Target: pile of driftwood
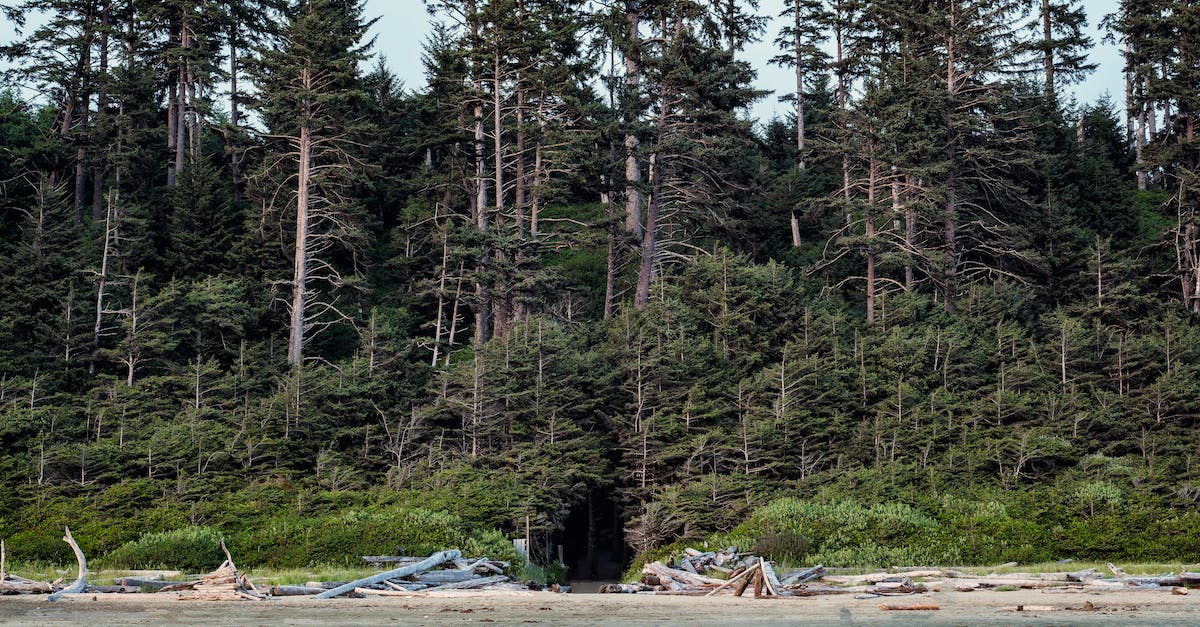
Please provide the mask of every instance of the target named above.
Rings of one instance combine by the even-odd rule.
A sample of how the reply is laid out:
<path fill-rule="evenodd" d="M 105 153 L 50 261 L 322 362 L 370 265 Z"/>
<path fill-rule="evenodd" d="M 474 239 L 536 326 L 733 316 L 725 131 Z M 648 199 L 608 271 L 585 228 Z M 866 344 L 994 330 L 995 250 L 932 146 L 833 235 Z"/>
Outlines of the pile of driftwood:
<path fill-rule="evenodd" d="M 542 589 L 537 584 L 516 582 L 503 573 L 509 568 L 509 563 L 483 558 L 463 558 L 458 550 L 438 552 L 426 558 L 404 557 L 367 556 L 363 559 L 374 564 L 395 563 L 398 567 L 349 582 L 310 582 L 303 586 L 275 586 L 270 589 L 273 596 L 313 595 L 316 599 L 327 599 L 342 595 L 365 596 L 425 596 L 469 590 L 508 591 L 516 592 Z"/>
<path fill-rule="evenodd" d="M 61 579 L 51 582 L 40 582 L 10 575 L 5 570 L 6 546 L 0 540 L 0 594 L 49 594 L 47 601 L 56 601 L 65 595 L 76 594 L 140 593 L 145 591 L 156 592 L 176 592 L 178 598 L 197 600 L 261 600 L 268 597 L 256 590 L 248 577 L 238 571 L 222 538 L 220 546 L 226 557 L 220 567 L 208 574 L 198 575 L 187 581 L 176 582 L 130 577 L 116 579 L 115 585 L 94 585 L 87 582 L 88 573 L 86 558 L 67 527 L 63 539 L 71 548 L 78 562 L 78 575 L 74 582 L 66 586 Z"/>
<path fill-rule="evenodd" d="M 780 597 L 792 595 L 777 574 L 770 562 L 756 556 L 740 553 L 735 546 L 720 551 L 704 552 L 690 548 L 686 549 L 684 555 L 670 565 L 657 561 L 644 565 L 642 581 L 634 584 L 610 584 L 601 587 L 600 593 L 626 593 L 649 592 L 660 594 L 698 595 L 710 596 L 723 593 L 741 596 L 748 590 L 752 590 L 755 597 Z"/>
<path fill-rule="evenodd" d="M 6 572 L 6 546 L 0 540 L 0 594 L 49 594 L 48 600 L 56 600 L 67 594 L 128 593 L 173 593 L 178 599 L 212 601 L 239 600 L 263 600 L 271 597 L 309 595 L 319 600 L 342 596 L 421 596 L 468 590 L 511 591 L 534 591 L 546 588 L 533 582 L 516 582 L 503 573 L 510 567 L 509 563 L 483 558 L 464 558 L 458 550 L 443 551 L 427 557 L 387 557 L 371 556 L 364 558 L 372 564 L 395 563 L 398 567 L 350 582 L 311 582 L 303 586 L 276 585 L 260 591 L 246 575 L 238 570 L 223 538 L 220 545 L 226 559 L 218 568 L 207 574 L 189 576 L 186 581 L 166 581 L 162 579 L 133 576 L 118 578 L 114 585 L 90 585 L 87 581 L 88 572 L 85 556 L 72 536 L 67 528 L 63 540 L 69 544 L 76 556 L 79 567 L 78 578 L 67 586 L 61 581 L 43 582 L 17 577 Z M 569 588 L 552 586 L 551 591 L 566 592 Z"/>
<path fill-rule="evenodd" d="M 799 597 L 836 594 L 852 594 L 861 599 L 911 595 L 924 592 L 1029 589 L 1040 589 L 1050 593 L 1058 591 L 1112 591 L 1134 589 L 1162 589 L 1177 594 L 1187 594 L 1188 587 L 1200 586 L 1200 572 L 1184 572 L 1154 576 L 1128 575 L 1112 564 L 1108 564 L 1109 573 L 1103 574 L 1094 569 L 1066 572 L 975 575 L 949 569 L 911 568 L 857 575 L 830 575 L 822 565 L 778 575 L 770 561 L 740 552 L 735 546 L 721 551 L 705 552 L 690 548 L 672 563 L 654 562 L 644 566 L 642 580 L 633 584 L 611 584 L 601 587 L 601 593 L 648 593 L 706 596 L 725 594 L 741 596 L 751 589 L 755 597 Z M 929 609 L 924 606 L 900 607 L 889 606 L 884 609 Z"/>

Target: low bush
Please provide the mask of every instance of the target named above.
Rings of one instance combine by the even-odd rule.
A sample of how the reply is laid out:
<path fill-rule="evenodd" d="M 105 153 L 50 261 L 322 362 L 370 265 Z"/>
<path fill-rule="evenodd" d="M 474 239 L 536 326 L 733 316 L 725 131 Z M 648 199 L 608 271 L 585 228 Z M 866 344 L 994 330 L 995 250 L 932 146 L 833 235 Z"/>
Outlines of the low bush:
<path fill-rule="evenodd" d="M 153 568 L 168 568 L 185 570 L 191 572 L 206 572 L 216 568 L 226 559 L 220 548 L 221 532 L 214 528 L 190 526 L 185 528 L 163 532 L 149 533 L 110 552 L 99 561 L 106 568 L 142 569 Z"/>

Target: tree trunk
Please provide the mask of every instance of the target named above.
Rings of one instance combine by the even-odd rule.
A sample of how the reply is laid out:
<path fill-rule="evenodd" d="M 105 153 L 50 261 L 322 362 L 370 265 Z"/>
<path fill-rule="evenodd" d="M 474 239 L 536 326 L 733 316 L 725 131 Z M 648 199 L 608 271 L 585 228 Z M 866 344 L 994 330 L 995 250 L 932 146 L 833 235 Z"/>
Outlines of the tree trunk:
<path fill-rule="evenodd" d="M 235 19 L 229 26 L 228 40 L 229 54 L 229 72 L 230 94 L 229 98 L 230 112 L 230 130 L 229 143 L 230 165 L 231 189 L 233 202 L 235 206 L 240 203 L 240 182 L 241 172 L 240 165 L 241 161 L 237 148 L 240 123 L 240 102 L 238 82 L 238 59 L 237 34 L 239 26 Z"/>
<path fill-rule="evenodd" d="M 1041 12 L 1043 43 L 1044 47 L 1043 54 L 1043 60 L 1045 80 L 1045 93 L 1047 97 L 1052 99 L 1056 98 L 1055 85 L 1055 71 L 1054 54 L 1052 46 L 1052 29 L 1050 0 L 1041 0 Z"/>
<path fill-rule="evenodd" d="M 174 163 L 175 182 L 178 183 L 178 177 L 183 171 L 185 155 L 185 146 L 187 142 L 187 119 L 188 111 L 192 104 L 188 101 L 187 68 L 187 63 L 186 57 L 181 57 L 179 61 L 178 73 L 177 102 L 175 129 L 176 133 Z M 190 46 L 190 37 L 186 18 L 181 22 L 180 33 L 180 42 L 185 55 L 187 50 Z"/>
<path fill-rule="evenodd" d="M 493 141 L 494 163 L 494 188 L 497 229 L 502 231 L 501 226 L 504 220 L 505 199 L 504 184 L 501 85 L 501 71 L 500 60 L 501 52 L 498 48 L 494 51 L 493 62 Z M 493 309 L 493 336 L 502 337 L 506 334 L 510 324 L 511 304 L 508 286 L 503 274 L 499 274 L 500 278 L 494 288 L 492 303 Z M 503 250 L 495 251 L 496 262 L 503 265 L 506 261 L 506 254 Z"/>
<path fill-rule="evenodd" d="M 306 125 L 300 128 L 295 241 L 289 338 L 287 361 L 289 365 L 298 370 L 302 364 L 305 326 L 306 284 L 307 274 L 307 252 L 309 225 L 309 191 L 311 160 L 311 129 Z"/>
<path fill-rule="evenodd" d="M 867 205 L 864 216 L 866 233 L 866 319 L 869 324 L 876 322 L 876 258 L 874 249 L 876 232 L 875 223 L 875 208 L 877 181 L 877 165 L 874 157 L 872 156 L 869 163 L 868 182 L 868 194 Z"/>
<path fill-rule="evenodd" d="M 109 39 L 108 30 L 110 19 L 110 8 L 109 3 L 105 3 L 101 13 L 101 27 L 99 50 L 99 76 L 100 74 L 96 119 L 98 125 L 103 121 L 107 120 L 108 96 Z M 93 180 L 91 217 L 93 224 L 100 222 L 104 218 L 103 201 L 104 165 L 97 160 L 93 165 L 92 176 Z"/>
<path fill-rule="evenodd" d="M 654 258 L 656 250 L 656 238 L 657 226 L 660 208 L 662 170 L 661 155 L 657 152 L 651 155 L 650 164 L 650 173 L 651 195 L 647 210 L 646 223 L 643 232 L 638 279 L 635 297 L 635 307 L 639 310 L 644 311 L 648 304 L 650 287 L 652 279 Z"/>
<path fill-rule="evenodd" d="M 958 12 L 958 0 L 952 0 L 950 4 L 949 17 L 949 30 L 947 40 L 947 90 L 950 101 L 950 110 L 946 113 L 947 143 L 946 149 L 948 168 L 946 179 L 946 198 L 942 220 L 943 240 L 946 256 L 946 265 L 942 278 L 942 287 L 944 307 L 947 312 L 954 312 L 956 308 L 954 300 L 957 292 L 957 266 L 958 260 L 956 183 L 957 137 L 953 116 L 953 110 L 957 94 L 956 49 L 956 35 Z"/>
<path fill-rule="evenodd" d="M 631 129 L 626 134 L 624 144 L 626 151 L 625 167 L 626 231 L 634 236 L 639 238 L 643 236 L 642 211 L 642 196 L 640 188 L 642 181 L 641 169 L 636 154 L 640 142 Z M 628 35 L 629 40 L 625 58 L 626 74 L 625 72 L 626 98 L 633 102 L 626 102 L 625 107 L 629 111 L 626 123 L 631 127 L 636 123 L 637 111 L 641 110 L 639 100 L 640 72 L 640 48 L 641 42 L 639 32 L 640 10 L 635 8 L 636 3 L 627 2 L 627 12 L 629 27 Z"/>
<path fill-rule="evenodd" d="M 803 90 L 803 82 L 804 72 L 802 54 L 802 17 L 801 4 L 799 0 L 794 0 L 793 13 L 794 21 L 793 25 L 794 31 L 795 60 L 796 108 L 797 142 L 797 149 L 798 167 L 802 172 L 806 167 L 804 152 L 806 140 L 805 133 L 805 102 Z M 798 240 L 793 244 L 798 246 Z"/>

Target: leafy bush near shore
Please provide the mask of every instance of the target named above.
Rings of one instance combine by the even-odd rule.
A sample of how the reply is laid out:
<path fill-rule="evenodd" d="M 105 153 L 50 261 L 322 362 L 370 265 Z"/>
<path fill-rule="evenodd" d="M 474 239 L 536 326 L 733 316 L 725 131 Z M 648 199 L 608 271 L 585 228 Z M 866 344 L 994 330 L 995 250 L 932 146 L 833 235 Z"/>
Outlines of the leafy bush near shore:
<path fill-rule="evenodd" d="M 892 503 L 867 505 L 853 500 L 827 502 L 811 501 L 788 497 L 776 500 L 756 510 L 749 519 L 728 533 L 728 544 L 763 549 L 764 556 L 770 559 L 793 563 L 801 561 L 818 562 L 832 566 L 868 566 L 880 564 L 921 563 L 942 563 L 955 560 L 957 556 L 928 541 L 940 526 L 935 519 L 908 505 Z M 791 539 L 786 544 L 778 541 L 784 538 Z"/>
<path fill-rule="evenodd" d="M 625 577 L 637 578 L 643 563 L 680 554 L 687 545 L 709 551 L 733 545 L 789 566 L 820 564 L 833 567 L 861 567 L 981 565 L 1014 562 L 1029 564 L 1063 559 L 1170 562 L 1200 552 L 1200 512 L 1174 511 L 1145 504 L 1093 515 L 1079 509 L 1075 485 L 1065 485 L 1060 489 L 1043 489 L 1002 494 L 948 495 L 921 500 L 915 505 L 897 502 L 877 503 L 853 499 L 829 500 L 788 497 L 776 499 L 751 511 L 745 521 L 728 532 L 681 540 L 640 555 Z"/>
<path fill-rule="evenodd" d="M 134 541 L 129 542 L 104 556 L 100 561 L 105 567 L 134 569 L 149 568 L 167 568 L 183 570 L 190 572 L 203 572 L 215 569 L 225 559 L 220 547 L 221 533 L 216 528 L 192 526 L 180 529 L 146 534 Z"/>
<path fill-rule="evenodd" d="M 54 497 L 38 506 L 6 512 L 0 520 L 0 536 L 7 539 L 9 558 L 25 562 L 71 563 L 75 560 L 68 546 L 60 539 L 67 524 L 92 564 L 115 568 L 171 568 L 203 572 L 217 567 L 224 558 L 218 546 L 222 535 L 239 566 L 285 568 L 318 565 L 362 566 L 361 556 L 375 554 L 427 555 L 441 549 L 458 548 L 464 553 L 508 561 L 519 571 L 523 564 L 509 540 L 499 530 L 443 512 L 433 511 L 412 503 L 415 499 L 381 491 L 305 492 L 283 479 L 252 483 L 224 493 L 190 495 L 188 503 L 148 481 L 138 480 L 120 484 L 92 498 Z M 198 486 L 215 492 L 220 486 Z"/>
<path fill-rule="evenodd" d="M 235 545 L 241 558 L 249 563 L 278 567 L 324 564 L 361 564 L 361 556 L 375 554 L 427 555 L 442 549 L 458 548 L 468 555 L 481 555 L 518 564 L 519 560 L 510 542 L 496 530 L 471 530 L 458 516 L 416 508 L 390 506 L 381 508 L 351 510 L 340 513 L 309 517 L 283 516 L 269 520 L 237 537 Z"/>

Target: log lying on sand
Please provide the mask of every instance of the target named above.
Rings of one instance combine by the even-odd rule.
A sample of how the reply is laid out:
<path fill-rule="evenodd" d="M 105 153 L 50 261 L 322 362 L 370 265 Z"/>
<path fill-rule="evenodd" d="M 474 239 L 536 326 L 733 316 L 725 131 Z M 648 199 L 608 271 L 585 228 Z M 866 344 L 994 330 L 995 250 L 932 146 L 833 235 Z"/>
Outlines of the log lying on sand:
<path fill-rule="evenodd" d="M 319 587 L 280 585 L 275 585 L 270 588 L 269 592 L 272 597 L 291 596 L 302 596 L 319 594 L 326 589 Z"/>
<path fill-rule="evenodd" d="M 473 569 L 490 571 L 496 574 L 502 574 L 511 566 L 508 562 L 483 558 L 461 558 L 451 561 L 458 570 L 469 570 Z M 407 556 L 361 556 L 365 562 L 376 565 L 389 564 L 397 564 L 397 567 L 418 563 L 426 559 L 421 557 Z"/>
<path fill-rule="evenodd" d="M 86 587 L 86 581 L 87 569 L 85 556 L 71 534 L 69 527 L 65 527 L 65 532 L 63 540 L 69 544 L 74 552 L 78 562 L 78 575 L 76 580 L 69 586 L 61 590 L 50 595 L 46 601 L 56 601 L 66 594 L 83 593 Z"/>
<path fill-rule="evenodd" d="M 173 583 L 157 579 L 150 579 L 135 577 L 122 577 L 115 580 L 117 585 L 129 588 L 149 589 L 156 592 L 172 584 Z"/>
<path fill-rule="evenodd" d="M 799 571 L 787 574 L 781 578 L 781 583 L 786 586 L 801 584 L 822 578 L 825 573 L 825 568 L 819 564 L 813 567 Z"/>
<path fill-rule="evenodd" d="M 468 580 L 448 583 L 428 588 L 422 591 L 422 593 L 449 590 L 464 590 L 481 588 L 509 581 L 509 577 L 502 575 L 494 575 L 494 576 L 475 578 Z"/>
<path fill-rule="evenodd" d="M 628 594 L 649 591 L 650 587 L 640 583 L 630 584 L 614 583 L 616 584 L 605 584 L 599 587 L 599 593 L 613 593 L 617 594 L 624 593 Z"/>
<path fill-rule="evenodd" d="M 429 570 L 448 561 L 455 560 L 461 558 L 461 552 L 457 550 L 450 550 L 436 553 L 418 563 L 407 565 L 347 583 L 343 585 L 323 592 L 314 596 L 313 599 L 329 599 L 353 591 L 357 588 L 368 585 L 380 583 L 386 580 L 401 578 L 417 573 Z"/>
<path fill-rule="evenodd" d="M 0 593 L 11 592 L 44 593 L 54 593 L 54 588 L 49 582 L 23 581 L 16 581 L 9 579 L 4 581 L 0 582 Z"/>
<path fill-rule="evenodd" d="M 700 587 L 712 585 L 719 586 L 725 582 L 722 580 L 668 567 L 661 562 L 653 562 L 643 566 L 643 574 L 652 575 L 661 579 L 665 578 L 690 587 Z"/>

